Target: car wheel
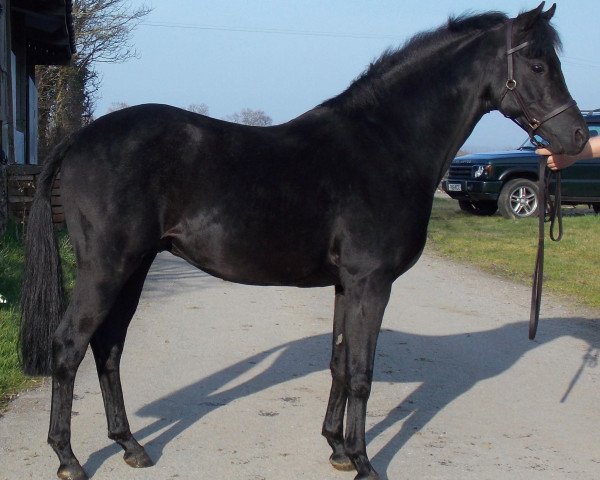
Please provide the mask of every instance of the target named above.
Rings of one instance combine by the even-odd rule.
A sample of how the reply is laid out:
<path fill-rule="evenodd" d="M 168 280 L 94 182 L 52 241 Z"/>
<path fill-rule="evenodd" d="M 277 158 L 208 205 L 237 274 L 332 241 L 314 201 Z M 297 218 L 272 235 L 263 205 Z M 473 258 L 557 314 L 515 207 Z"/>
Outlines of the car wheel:
<path fill-rule="evenodd" d="M 503 217 L 508 218 L 525 218 L 537 215 L 538 207 L 538 188 L 535 182 L 525 179 L 520 178 L 511 180 L 504 185 L 499 196 L 498 203 L 498 207 Z"/>
<path fill-rule="evenodd" d="M 472 214 L 482 216 L 490 216 L 496 213 L 498 209 L 498 204 L 494 201 L 475 201 L 459 200 L 459 206 L 462 211 Z"/>
<path fill-rule="evenodd" d="M 593 210 L 595 214 L 599 214 L 600 212 L 600 203 L 593 203 L 592 206 Z"/>

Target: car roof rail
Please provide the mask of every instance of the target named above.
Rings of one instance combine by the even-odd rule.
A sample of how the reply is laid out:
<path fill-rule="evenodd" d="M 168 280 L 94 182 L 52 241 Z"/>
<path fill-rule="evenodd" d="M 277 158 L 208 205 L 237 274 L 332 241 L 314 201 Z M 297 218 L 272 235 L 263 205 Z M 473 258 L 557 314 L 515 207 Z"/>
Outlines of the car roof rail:
<path fill-rule="evenodd" d="M 580 110 L 583 115 L 591 115 L 600 114 L 600 108 L 597 108 L 595 109 Z"/>

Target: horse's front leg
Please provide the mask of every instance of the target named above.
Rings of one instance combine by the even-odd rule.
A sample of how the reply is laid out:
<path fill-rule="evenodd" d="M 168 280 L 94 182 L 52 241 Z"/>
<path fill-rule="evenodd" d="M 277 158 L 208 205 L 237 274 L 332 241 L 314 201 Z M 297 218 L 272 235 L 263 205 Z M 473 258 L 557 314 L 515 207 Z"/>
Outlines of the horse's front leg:
<path fill-rule="evenodd" d="M 330 461 L 334 468 L 345 471 L 354 469 L 354 466 L 345 452 L 343 422 L 347 399 L 346 378 L 346 348 L 343 341 L 345 310 L 345 298 L 342 286 L 335 286 L 335 293 L 334 321 L 333 330 L 332 353 L 330 367 L 332 378 L 332 382 L 328 405 L 322 429 L 322 433 L 333 450 Z"/>
<path fill-rule="evenodd" d="M 347 421 L 345 437 L 345 451 L 358 473 L 354 480 L 377 480 L 379 476 L 370 463 L 366 452 L 365 429 L 367 401 L 370 395 L 373 373 L 375 350 L 382 319 L 391 291 L 391 281 L 378 275 L 372 276 L 351 282 L 345 287 L 346 315 L 343 339 L 346 349 L 346 382 L 348 395 L 347 408 Z"/>

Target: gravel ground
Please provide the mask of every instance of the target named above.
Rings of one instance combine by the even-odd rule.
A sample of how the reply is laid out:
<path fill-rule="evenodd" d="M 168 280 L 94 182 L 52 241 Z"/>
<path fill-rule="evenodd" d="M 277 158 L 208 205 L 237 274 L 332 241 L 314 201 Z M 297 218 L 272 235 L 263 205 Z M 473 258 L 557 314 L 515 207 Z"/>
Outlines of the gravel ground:
<path fill-rule="evenodd" d="M 426 254 L 415 267 L 395 283 L 379 340 L 374 385 L 367 418 L 368 452 L 382 479 L 552 479 L 587 480 L 600 478 L 600 410 L 598 406 L 600 330 L 597 313 L 545 295 L 537 340 L 527 340 L 529 288 Z M 303 289 L 241 286 L 212 278 L 165 253 L 154 264 L 128 338 L 122 374 L 131 427 L 157 465 L 137 471 L 124 464 L 119 449 L 108 438 L 100 393 L 91 356 L 86 357 L 77 379 L 73 421 L 73 447 L 86 471 L 94 480 L 115 479 L 352 479 L 354 474 L 334 471 L 328 464 L 329 447 L 319 433 L 329 390 L 328 370 L 333 288 Z M 51 479 L 59 463 L 45 442 L 49 412 L 49 384 L 19 396 L 0 420 L 0 479 Z"/>

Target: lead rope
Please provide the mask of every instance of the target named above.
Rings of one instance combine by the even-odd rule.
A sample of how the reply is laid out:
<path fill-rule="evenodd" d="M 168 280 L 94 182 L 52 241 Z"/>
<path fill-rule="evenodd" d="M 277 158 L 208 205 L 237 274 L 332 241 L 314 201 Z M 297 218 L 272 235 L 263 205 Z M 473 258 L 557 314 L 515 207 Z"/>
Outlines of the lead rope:
<path fill-rule="evenodd" d="M 536 334 L 540 311 L 543 277 L 544 244 L 546 213 L 546 208 L 548 207 L 550 225 L 550 238 L 554 241 L 560 241 L 563 235 L 561 204 L 561 176 L 559 170 L 556 174 L 554 201 L 551 201 L 548 191 L 549 180 L 552 173 L 546 166 L 547 158 L 540 156 L 538 170 L 539 185 L 538 190 L 539 201 L 538 206 L 539 230 L 537 255 L 533 278 L 532 295 L 529 328 L 529 338 L 533 340 Z M 532 115 L 526 103 L 517 89 L 517 83 L 515 77 L 513 54 L 528 46 L 528 41 L 514 47 L 512 45 L 512 37 L 513 21 L 507 21 L 506 39 L 506 49 L 508 77 L 505 88 L 500 100 L 500 105 L 510 91 L 521 109 L 521 114 L 525 117 L 525 121 L 506 115 L 515 123 L 528 132 L 533 144 L 539 147 L 545 146 L 535 139 L 535 132 L 547 121 L 568 109 L 576 106 L 576 102 L 572 99 L 543 116 L 539 120 L 537 115 Z M 558 220 L 558 235 L 554 235 L 555 220 Z"/>
<path fill-rule="evenodd" d="M 561 171 L 554 172 L 547 167 L 547 156 L 540 156 L 538 164 L 538 247 L 533 278 L 531 304 L 529 326 L 529 339 L 533 340 L 536 335 L 539 317 L 541 302 L 543 279 L 544 247 L 546 212 L 548 212 L 548 219 L 550 223 L 550 239 L 557 242 L 562 239 L 563 233 L 561 202 Z M 550 178 L 553 173 L 555 176 L 555 185 L 554 200 L 552 200 L 549 194 L 549 188 Z M 558 220 L 558 233 L 556 236 L 554 231 L 556 222 Z"/>

